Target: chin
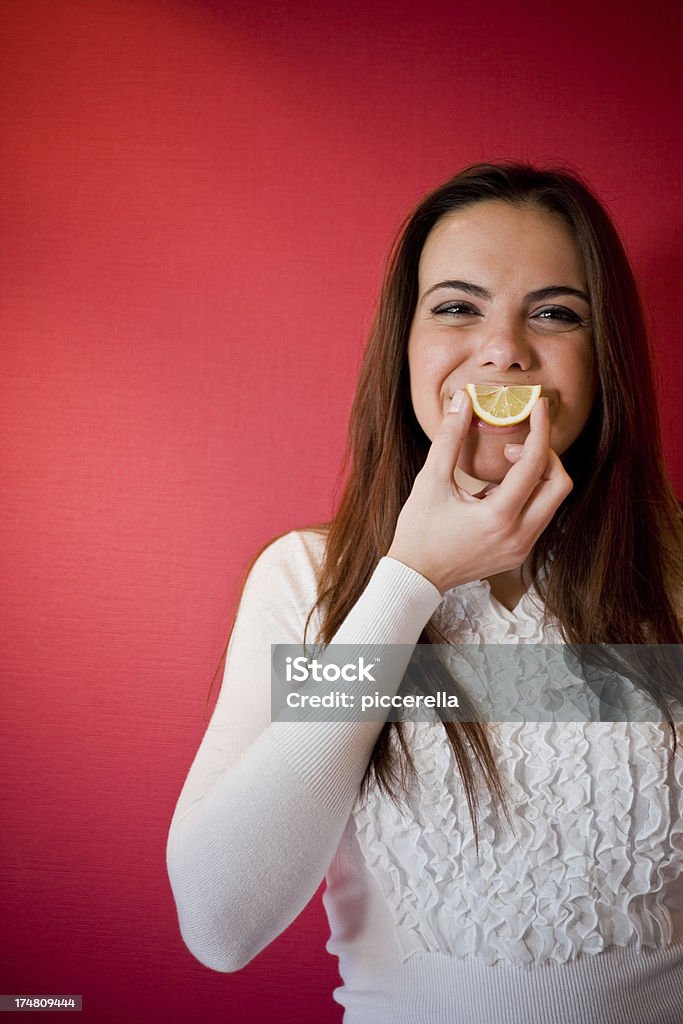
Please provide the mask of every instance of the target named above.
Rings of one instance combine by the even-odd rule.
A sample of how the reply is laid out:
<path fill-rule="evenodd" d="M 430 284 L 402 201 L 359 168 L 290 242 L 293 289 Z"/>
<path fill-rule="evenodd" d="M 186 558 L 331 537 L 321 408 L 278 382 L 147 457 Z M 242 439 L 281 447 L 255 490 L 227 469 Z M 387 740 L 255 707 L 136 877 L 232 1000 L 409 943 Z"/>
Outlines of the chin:
<path fill-rule="evenodd" d="M 477 438 L 474 443 L 469 443 L 469 438 L 464 445 L 458 463 L 458 468 L 470 476 L 487 483 L 500 483 L 511 468 L 513 464 L 505 458 L 503 449 L 505 443 L 519 443 L 524 439 L 514 435 L 503 438 L 488 438 L 483 442 Z"/>
<path fill-rule="evenodd" d="M 482 458 L 467 459 L 462 456 L 458 462 L 458 468 L 469 476 L 484 483 L 500 483 L 513 465 L 501 455 L 500 459 Z"/>

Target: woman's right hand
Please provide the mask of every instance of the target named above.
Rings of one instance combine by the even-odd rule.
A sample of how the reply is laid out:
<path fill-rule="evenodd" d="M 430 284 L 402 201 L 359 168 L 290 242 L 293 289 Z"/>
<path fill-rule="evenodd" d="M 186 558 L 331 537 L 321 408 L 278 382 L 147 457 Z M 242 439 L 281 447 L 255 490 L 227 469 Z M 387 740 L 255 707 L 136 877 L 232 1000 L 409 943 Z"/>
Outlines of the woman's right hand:
<path fill-rule="evenodd" d="M 573 487 L 573 483 L 550 444 L 550 420 L 547 398 L 540 398 L 531 411 L 529 433 L 523 444 L 506 455 L 513 464 L 500 484 L 488 490 L 484 497 L 473 497 L 456 484 L 454 473 L 471 422 L 472 408 L 468 395 L 462 394 L 460 411 L 446 413 L 434 437 L 423 467 L 416 476 L 412 490 L 399 515 L 393 540 L 387 554 L 414 569 L 428 579 L 443 593 L 455 586 L 517 568 L 523 564 L 533 546 Z"/>

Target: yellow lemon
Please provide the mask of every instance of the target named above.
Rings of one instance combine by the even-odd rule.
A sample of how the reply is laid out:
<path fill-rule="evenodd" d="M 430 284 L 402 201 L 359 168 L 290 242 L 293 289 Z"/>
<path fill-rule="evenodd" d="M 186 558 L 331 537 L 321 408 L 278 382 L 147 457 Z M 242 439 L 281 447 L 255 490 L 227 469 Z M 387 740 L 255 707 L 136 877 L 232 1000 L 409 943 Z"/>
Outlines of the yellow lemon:
<path fill-rule="evenodd" d="M 487 384 L 473 384 L 469 383 L 464 386 L 472 401 L 473 409 L 477 416 L 485 423 L 498 426 L 507 426 L 519 423 L 528 417 L 541 392 L 541 385 L 512 385 L 508 386 Z"/>

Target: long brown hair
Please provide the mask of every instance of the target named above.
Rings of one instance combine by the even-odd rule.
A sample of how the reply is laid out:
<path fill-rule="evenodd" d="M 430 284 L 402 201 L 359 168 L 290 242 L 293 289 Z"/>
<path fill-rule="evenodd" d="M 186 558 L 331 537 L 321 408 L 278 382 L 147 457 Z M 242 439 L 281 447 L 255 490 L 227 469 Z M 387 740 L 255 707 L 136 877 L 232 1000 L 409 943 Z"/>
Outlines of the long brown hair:
<path fill-rule="evenodd" d="M 663 462 L 651 352 L 636 283 L 617 231 L 597 198 L 576 175 L 560 169 L 540 170 L 526 164 L 471 165 L 425 197 L 406 219 L 392 249 L 351 412 L 347 444 L 339 477 L 349 472 L 334 519 L 323 525 L 327 541 L 319 578 L 318 599 L 306 622 L 318 608 L 322 625 L 317 641 L 328 644 L 359 598 L 377 564 L 390 547 L 398 517 L 431 444 L 417 422 L 411 405 L 407 358 L 408 336 L 417 299 L 419 258 L 428 235 L 442 216 L 480 201 L 497 200 L 538 208 L 560 216 L 570 229 L 582 255 L 592 308 L 594 347 L 599 382 L 593 408 L 582 433 L 561 459 L 575 486 L 533 548 L 531 569 L 535 587 L 545 603 L 545 615 L 554 617 L 567 644 L 680 644 L 683 638 L 674 603 L 683 581 L 681 512 Z M 484 723 L 443 722 L 463 783 L 476 839 L 478 782 L 483 777 L 496 804 L 505 807 L 505 796 Z M 415 770 L 402 723 L 384 724 L 363 780 L 364 790 L 372 778 L 389 795 L 398 799 Z M 640 681 L 666 715 L 676 741 L 669 698 L 683 696 L 683 692 L 644 678 Z M 421 634 L 418 643 L 437 644 L 445 641 L 430 621 Z M 448 682 L 437 671 L 429 683 L 435 693 Z M 544 581 L 538 570 L 548 563 L 550 572 Z"/>

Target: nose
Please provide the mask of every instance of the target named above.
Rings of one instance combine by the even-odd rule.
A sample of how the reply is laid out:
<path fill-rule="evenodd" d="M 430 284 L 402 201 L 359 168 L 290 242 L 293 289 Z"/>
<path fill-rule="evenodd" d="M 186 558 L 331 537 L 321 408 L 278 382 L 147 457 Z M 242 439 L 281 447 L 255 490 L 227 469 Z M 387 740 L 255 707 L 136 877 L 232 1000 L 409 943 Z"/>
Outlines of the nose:
<path fill-rule="evenodd" d="M 506 318 L 491 326 L 490 330 L 482 340 L 477 352 L 477 361 L 481 367 L 491 367 L 497 370 L 520 369 L 524 371 L 531 369 L 533 356 L 522 325 Z"/>

